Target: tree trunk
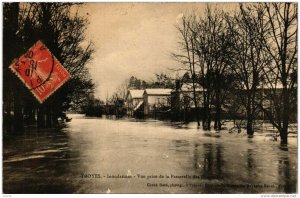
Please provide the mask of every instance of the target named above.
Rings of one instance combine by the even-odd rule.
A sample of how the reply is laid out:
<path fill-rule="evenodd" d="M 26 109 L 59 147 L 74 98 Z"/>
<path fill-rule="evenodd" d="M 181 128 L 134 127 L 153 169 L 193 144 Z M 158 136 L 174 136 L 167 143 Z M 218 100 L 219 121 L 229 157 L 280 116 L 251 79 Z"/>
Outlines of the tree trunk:
<path fill-rule="evenodd" d="M 283 128 L 280 130 L 281 144 L 282 145 L 287 145 L 288 143 L 288 137 L 287 139 L 288 135 L 288 129 L 287 128 Z"/>
<path fill-rule="evenodd" d="M 54 112 L 52 116 L 52 122 L 54 125 L 58 124 L 58 113 L 56 112 Z"/>
<path fill-rule="evenodd" d="M 36 109 L 34 108 L 33 107 L 30 111 L 29 123 L 32 124 L 34 124 L 36 120 L 35 121 L 35 117 Z"/>
<path fill-rule="evenodd" d="M 17 83 L 15 84 L 14 95 L 14 132 L 16 133 L 20 133 L 24 131 L 23 113 L 22 112 L 22 105 L 20 91 L 21 93 L 21 86 Z"/>
<path fill-rule="evenodd" d="M 247 132 L 248 138 L 253 138 L 254 131 L 253 127 L 254 115 L 254 102 L 255 94 L 255 90 L 248 90 L 247 97 L 247 104 L 246 108 L 247 120 Z"/>
<path fill-rule="evenodd" d="M 37 124 L 38 128 L 44 128 L 46 127 L 45 118 L 44 110 L 42 106 L 40 106 L 38 110 L 37 120 Z"/>
<path fill-rule="evenodd" d="M 200 127 L 200 123 L 199 114 L 199 110 L 196 99 L 194 100 L 195 106 L 195 110 L 197 123 L 197 127 Z"/>
<path fill-rule="evenodd" d="M 251 113 L 249 115 L 248 113 L 247 120 L 247 132 L 248 138 L 252 138 L 254 133 L 253 126 L 253 117 Z"/>
<path fill-rule="evenodd" d="M 207 116 L 208 116 L 207 121 L 207 130 L 211 130 L 211 121 L 210 110 L 208 107 L 208 111 Z"/>
<path fill-rule="evenodd" d="M 218 107 L 216 109 L 215 119 L 214 128 L 216 130 L 221 130 L 222 126 L 221 128 L 221 109 L 222 108 Z"/>
<path fill-rule="evenodd" d="M 48 111 L 47 109 L 46 118 L 46 126 L 47 128 L 51 128 L 53 126 L 52 121 L 52 113 L 50 109 Z"/>
<path fill-rule="evenodd" d="M 216 95 L 216 107 L 215 118 L 214 129 L 217 130 L 221 130 L 221 105 L 219 91 Z"/>
<path fill-rule="evenodd" d="M 279 132 L 280 132 L 281 143 L 281 147 L 285 149 L 286 148 L 287 150 L 288 138 L 288 131 L 289 119 L 290 113 L 289 115 L 290 108 L 289 104 L 290 106 L 289 94 L 286 87 L 284 87 L 283 90 L 282 95 L 283 93 L 283 101 L 282 99 L 283 107 L 283 115 L 282 122 L 283 120 L 282 127 Z"/>
<path fill-rule="evenodd" d="M 207 111 L 206 102 L 205 103 L 206 99 L 204 96 L 203 112 L 202 121 L 203 130 L 204 129 L 206 128 L 207 115 Z"/>
<path fill-rule="evenodd" d="M 204 99 L 204 109 L 203 124 L 203 129 L 206 130 L 210 130 L 211 128 L 210 124 L 211 124 L 210 110 L 209 106 L 209 102 L 210 98 L 209 95 L 206 95 Z"/>
<path fill-rule="evenodd" d="M 12 119 L 11 112 L 11 108 L 10 101 L 8 100 L 4 100 L 3 98 L 3 115 L 2 113 L 3 117 L 3 132 L 6 133 L 6 132 L 8 133 L 12 132 L 13 121 Z"/>
<path fill-rule="evenodd" d="M 210 115 L 209 110 L 209 108 L 207 104 L 206 104 L 204 108 L 204 112 L 203 125 L 203 129 L 206 130 L 210 130 L 210 126 L 211 120 L 209 113 Z"/>
<path fill-rule="evenodd" d="M 197 124 L 198 129 L 200 126 L 199 115 L 199 111 L 198 107 L 197 98 L 195 84 L 195 79 L 194 74 L 192 78 L 193 82 L 192 81 L 193 89 L 193 97 L 195 108 L 195 109 Z"/>

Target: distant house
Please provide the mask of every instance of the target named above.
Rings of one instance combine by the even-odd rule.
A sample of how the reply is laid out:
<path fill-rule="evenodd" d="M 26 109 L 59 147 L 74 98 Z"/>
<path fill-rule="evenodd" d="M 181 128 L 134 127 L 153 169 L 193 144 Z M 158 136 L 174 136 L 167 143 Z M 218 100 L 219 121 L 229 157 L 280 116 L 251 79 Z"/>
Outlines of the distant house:
<path fill-rule="evenodd" d="M 186 105 L 190 108 L 195 108 L 195 104 L 193 99 L 194 97 L 194 93 L 193 84 L 191 83 L 184 83 L 181 87 L 179 91 L 179 92 L 180 101 L 184 101 L 186 102 L 181 103 Z M 196 83 L 195 82 L 195 87 L 196 99 L 198 103 L 197 102 L 198 107 L 203 106 L 203 95 L 202 95 L 204 90 L 202 86 L 200 84 Z"/>
<path fill-rule="evenodd" d="M 144 98 L 144 115 L 152 115 L 156 113 L 157 112 L 162 112 L 167 110 L 171 108 L 171 101 L 170 103 L 171 93 L 172 89 L 162 89 L 158 88 L 160 89 L 145 89 L 143 96 Z"/>
<path fill-rule="evenodd" d="M 144 90 L 128 90 L 126 103 L 127 105 L 127 114 L 131 116 L 132 116 L 139 112 L 143 112 L 143 99 Z"/>
<path fill-rule="evenodd" d="M 191 109 L 195 108 L 194 97 L 194 93 L 193 84 L 191 83 L 184 83 L 172 91 L 172 105 L 175 109 L 176 107 L 178 111 L 180 111 L 187 108 L 190 109 Z M 195 87 L 196 97 L 198 107 L 203 106 L 203 95 L 202 95 L 204 90 L 202 86 L 197 83 L 195 83 Z"/>
<path fill-rule="evenodd" d="M 194 90 L 193 83 L 184 83 L 182 84 L 179 82 L 176 83 L 176 87 L 171 93 L 171 97 L 172 115 L 172 119 L 179 120 L 186 120 L 190 119 L 193 120 L 196 116 L 196 110 L 195 108 L 196 106 L 194 102 Z M 201 111 L 201 107 L 203 107 L 203 93 L 204 89 L 203 88 L 200 84 L 196 83 L 195 84 L 195 88 L 197 104 L 198 109 Z"/>

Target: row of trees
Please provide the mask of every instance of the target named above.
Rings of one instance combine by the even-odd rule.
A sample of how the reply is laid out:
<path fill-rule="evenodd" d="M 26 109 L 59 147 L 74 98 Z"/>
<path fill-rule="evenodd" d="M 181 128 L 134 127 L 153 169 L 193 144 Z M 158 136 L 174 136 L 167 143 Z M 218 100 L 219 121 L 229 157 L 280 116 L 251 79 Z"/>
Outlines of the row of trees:
<path fill-rule="evenodd" d="M 177 27 L 180 37 L 180 47 L 181 53 L 173 55 L 183 65 L 183 69 L 188 71 L 192 79 L 196 110 L 198 103 L 196 96 L 196 83 L 203 86 L 203 101 L 204 117 L 202 122 L 204 129 L 209 129 L 213 119 L 215 129 L 221 129 L 221 117 L 222 107 L 227 105 L 236 106 L 240 104 L 242 108 L 246 110 L 247 124 L 247 132 L 250 138 L 254 134 L 253 124 L 257 117 L 260 110 L 278 130 L 280 134 L 282 144 L 287 145 L 288 128 L 290 120 L 290 112 L 296 103 L 297 69 L 297 3 L 254 3 L 250 4 L 240 4 L 238 11 L 230 13 L 217 9 L 213 9 L 208 6 L 202 15 L 195 13 L 184 15 Z M 267 100 L 272 102 L 268 105 L 265 104 Z M 211 113 L 214 108 L 215 114 Z M 198 125 L 201 125 L 198 118 Z"/>
<path fill-rule="evenodd" d="M 93 52 L 92 44 L 90 43 L 83 45 L 85 41 L 84 32 L 86 28 L 87 18 L 80 16 L 77 11 L 80 5 L 71 3 L 3 3 L 3 78 L 4 126 L 4 131 L 22 132 L 24 127 L 24 122 L 31 124 L 37 121 L 38 127 L 50 127 L 57 122 L 58 117 L 62 115 L 72 104 L 78 104 L 85 103 L 89 95 L 93 92 L 94 86 L 86 66 Z M 43 104 L 39 104 L 20 80 L 16 78 L 8 68 L 12 61 L 26 52 L 37 40 L 42 40 L 57 59 L 61 62 L 71 75 L 71 79 L 54 94 L 47 99 Z"/>

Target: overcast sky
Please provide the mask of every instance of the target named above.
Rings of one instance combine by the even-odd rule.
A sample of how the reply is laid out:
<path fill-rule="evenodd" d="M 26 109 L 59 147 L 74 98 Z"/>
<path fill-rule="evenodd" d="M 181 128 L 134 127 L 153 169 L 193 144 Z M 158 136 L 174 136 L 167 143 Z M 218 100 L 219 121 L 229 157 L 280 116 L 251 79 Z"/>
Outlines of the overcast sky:
<path fill-rule="evenodd" d="M 178 44 L 179 38 L 175 28 L 176 22 L 184 13 L 190 12 L 196 9 L 204 12 L 206 5 L 205 3 L 88 3 L 80 9 L 82 15 L 88 16 L 89 22 L 86 33 L 86 38 L 94 43 L 95 52 L 93 56 L 93 61 L 89 64 L 90 72 L 94 81 L 97 85 L 95 95 L 103 100 L 112 94 L 121 83 L 132 76 L 147 80 L 155 79 L 154 74 L 163 72 L 170 73 L 169 68 L 174 68 L 179 65 L 171 58 L 170 54 L 178 49 Z M 229 7 L 228 4 L 219 4 L 218 8 Z"/>

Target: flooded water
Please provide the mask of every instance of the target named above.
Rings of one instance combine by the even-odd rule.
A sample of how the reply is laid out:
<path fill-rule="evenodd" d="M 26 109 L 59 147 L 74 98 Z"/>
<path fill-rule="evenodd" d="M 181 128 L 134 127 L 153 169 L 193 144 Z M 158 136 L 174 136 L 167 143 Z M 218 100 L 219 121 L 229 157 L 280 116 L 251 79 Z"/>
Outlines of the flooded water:
<path fill-rule="evenodd" d="M 36 130 L 27 131 L 24 135 L 4 140 L 3 145 L 3 187 L 4 193 L 285 193 L 295 193 L 297 184 L 297 137 L 289 137 L 289 151 L 283 151 L 279 149 L 279 142 L 273 141 L 264 134 L 256 134 L 253 139 L 248 139 L 244 133 L 229 133 L 225 130 L 220 133 L 220 137 L 213 135 L 208 136 L 193 123 L 186 125 L 150 120 L 146 121 L 85 118 L 79 115 L 72 115 L 73 120 L 58 129 Z"/>

